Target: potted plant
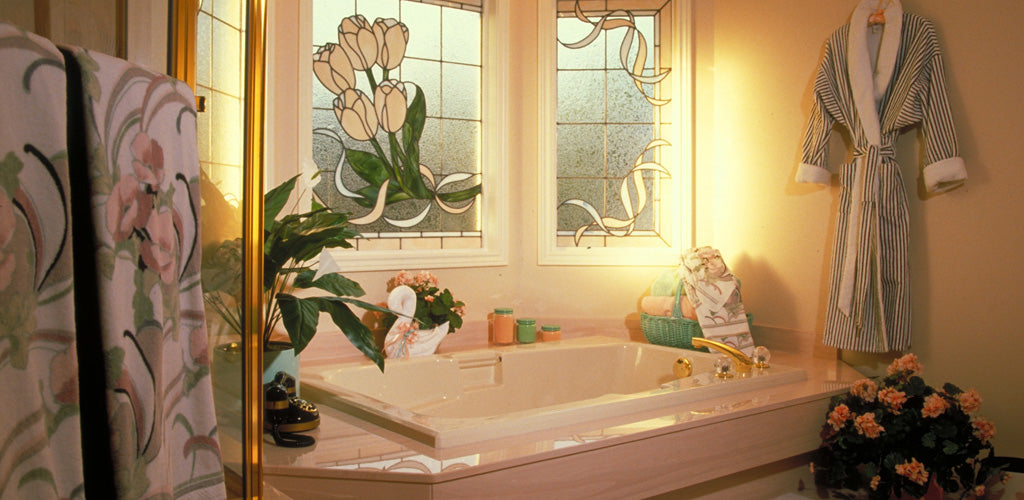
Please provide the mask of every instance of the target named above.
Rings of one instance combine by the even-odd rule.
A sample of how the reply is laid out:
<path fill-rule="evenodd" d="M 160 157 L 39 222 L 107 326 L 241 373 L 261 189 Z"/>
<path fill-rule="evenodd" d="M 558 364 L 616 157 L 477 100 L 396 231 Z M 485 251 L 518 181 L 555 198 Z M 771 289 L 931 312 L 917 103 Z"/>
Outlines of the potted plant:
<path fill-rule="evenodd" d="M 906 495 L 919 498 L 927 494 L 955 494 L 957 498 L 984 497 L 986 482 L 1002 470 L 1003 462 L 993 456 L 993 447 L 990 441 L 995 432 L 995 425 L 976 414 L 981 404 L 981 396 L 973 388 L 965 391 L 948 382 L 939 390 L 927 385 L 920 376 L 922 367 L 912 353 L 895 360 L 888 368 L 887 375 L 878 382 L 868 379 L 856 381 L 848 392 L 833 398 L 821 432 L 822 444 L 815 454 L 811 467 L 817 485 L 839 494 L 844 491 L 881 499 Z"/>
<path fill-rule="evenodd" d="M 352 248 L 349 240 L 359 235 L 348 226 L 348 214 L 330 212 L 314 197 L 309 212 L 281 214 L 294 189 L 298 175 L 264 194 L 263 289 L 264 293 L 263 330 L 260 337 L 265 351 L 276 346 L 270 340 L 278 325 L 283 326 L 296 356 L 306 347 L 316 334 L 321 311 L 328 313 L 334 323 L 356 347 L 383 370 L 383 357 L 373 340 L 372 332 L 349 308 L 350 304 L 367 310 L 388 313 L 387 309 L 357 299 L 365 294 L 360 285 L 338 273 L 319 273 L 314 267 L 324 250 L 334 248 Z M 241 271 L 241 241 L 236 239 L 222 242 L 214 248 L 212 257 L 204 260 L 203 279 L 204 297 L 207 304 L 223 318 L 226 324 L 238 334 L 242 334 L 241 313 L 237 277 Z M 313 296 L 302 292 L 315 289 L 329 293 Z"/>

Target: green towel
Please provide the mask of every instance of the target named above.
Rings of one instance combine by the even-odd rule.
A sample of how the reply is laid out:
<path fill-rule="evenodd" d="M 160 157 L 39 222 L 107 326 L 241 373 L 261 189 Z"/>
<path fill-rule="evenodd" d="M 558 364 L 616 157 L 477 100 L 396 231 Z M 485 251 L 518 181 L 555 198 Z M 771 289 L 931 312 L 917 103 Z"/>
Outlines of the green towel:
<path fill-rule="evenodd" d="M 677 288 L 679 284 L 680 278 L 676 269 L 670 269 L 661 273 L 652 284 L 650 288 L 651 296 L 674 296 Z"/>

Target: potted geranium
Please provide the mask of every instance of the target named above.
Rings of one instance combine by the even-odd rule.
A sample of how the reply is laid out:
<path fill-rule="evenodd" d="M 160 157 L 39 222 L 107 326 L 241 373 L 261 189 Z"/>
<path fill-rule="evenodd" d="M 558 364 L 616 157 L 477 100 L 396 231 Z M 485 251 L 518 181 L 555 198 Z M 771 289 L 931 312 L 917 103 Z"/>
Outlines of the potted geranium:
<path fill-rule="evenodd" d="M 982 399 L 975 389 L 965 391 L 947 382 L 940 391 L 926 384 L 920 376 L 922 368 L 915 355 L 908 354 L 892 362 L 886 376 L 877 382 L 866 378 L 855 382 L 848 392 L 833 399 L 821 433 L 822 445 L 815 454 L 811 467 L 817 485 L 824 488 L 865 493 L 870 498 L 886 499 L 903 494 L 917 498 L 937 489 L 960 498 L 983 497 L 987 479 L 1002 471 L 1003 464 L 994 457 L 991 439 L 995 433 L 995 424 L 977 415 Z"/>
<path fill-rule="evenodd" d="M 348 215 L 327 210 L 314 196 L 309 211 L 279 216 L 288 202 L 296 183 L 296 175 L 264 195 L 264 236 L 263 255 L 264 326 L 261 336 L 265 352 L 276 347 L 271 339 L 279 324 L 288 335 L 287 347 L 293 348 L 296 357 L 316 335 L 321 311 L 328 313 L 334 323 L 356 347 L 383 370 L 383 357 L 374 342 L 371 331 L 349 308 L 350 304 L 371 311 L 388 312 L 387 309 L 356 299 L 366 294 L 360 285 L 336 272 L 319 273 L 315 267 L 324 250 L 332 248 L 351 248 L 350 240 L 359 235 L 348 226 Z M 214 257 L 204 268 L 204 295 L 207 305 L 219 314 L 232 329 L 241 335 L 241 327 L 237 280 L 220 279 L 241 274 L 240 240 L 228 240 L 214 248 Z M 328 294 L 312 296 L 302 290 L 320 289 Z"/>
<path fill-rule="evenodd" d="M 387 282 L 389 294 L 388 308 L 403 315 L 386 314 L 382 322 L 388 333 L 385 339 L 384 351 L 390 357 L 395 358 L 432 353 L 445 335 L 453 332 L 462 326 L 465 312 L 465 305 L 462 301 L 456 300 L 449 289 L 440 290 L 438 278 L 426 270 L 415 274 L 403 270 Z"/>

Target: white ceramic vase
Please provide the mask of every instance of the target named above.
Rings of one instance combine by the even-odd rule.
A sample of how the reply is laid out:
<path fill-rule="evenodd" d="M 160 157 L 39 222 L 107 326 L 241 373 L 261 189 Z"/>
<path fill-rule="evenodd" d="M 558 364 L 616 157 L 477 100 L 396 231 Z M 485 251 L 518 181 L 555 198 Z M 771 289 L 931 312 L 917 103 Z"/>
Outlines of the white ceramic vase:
<path fill-rule="evenodd" d="M 410 318 L 415 314 L 416 302 L 416 294 L 409 286 L 397 286 L 389 295 L 388 302 L 388 308 L 404 315 L 398 318 L 385 337 L 384 351 L 388 358 L 406 358 L 433 354 L 447 333 L 450 323 L 446 322 L 431 329 L 415 329 L 415 322 Z"/>

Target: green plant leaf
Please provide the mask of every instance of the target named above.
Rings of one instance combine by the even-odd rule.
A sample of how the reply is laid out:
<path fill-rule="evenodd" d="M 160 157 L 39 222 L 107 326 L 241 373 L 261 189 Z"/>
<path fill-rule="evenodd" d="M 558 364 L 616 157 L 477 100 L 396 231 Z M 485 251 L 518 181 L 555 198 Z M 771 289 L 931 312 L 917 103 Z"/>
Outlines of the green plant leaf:
<path fill-rule="evenodd" d="M 366 294 L 358 283 L 343 276 L 337 273 L 331 273 L 323 275 L 317 280 L 313 281 L 316 272 L 312 270 L 308 270 L 300 273 L 295 277 L 294 286 L 297 288 L 318 288 L 339 296 L 361 297 Z"/>
<path fill-rule="evenodd" d="M 384 367 L 384 360 L 379 349 L 374 342 L 372 333 L 367 326 L 360 321 L 348 306 L 343 298 L 337 297 L 316 297 L 305 300 L 316 301 L 320 311 L 326 312 L 331 316 L 332 320 L 341 330 L 353 345 L 374 362 L 383 373 Z M 296 355 L 300 351 L 296 347 Z M 373 306 L 377 309 L 381 308 Z"/>
<path fill-rule="evenodd" d="M 387 180 L 394 176 L 389 172 L 389 168 L 385 161 L 376 155 L 362 151 L 351 149 L 347 149 L 345 153 L 346 158 L 352 167 L 354 172 L 361 178 L 378 188 Z"/>
<path fill-rule="evenodd" d="M 289 294 L 279 293 L 276 297 L 281 313 L 282 321 L 297 356 L 308 344 L 316 333 L 319 319 L 319 304 L 315 298 L 299 298 Z"/>
<path fill-rule="evenodd" d="M 272 230 L 273 223 L 287 202 L 294 188 L 298 175 L 296 175 L 264 194 L 264 226 L 265 230 Z"/>

